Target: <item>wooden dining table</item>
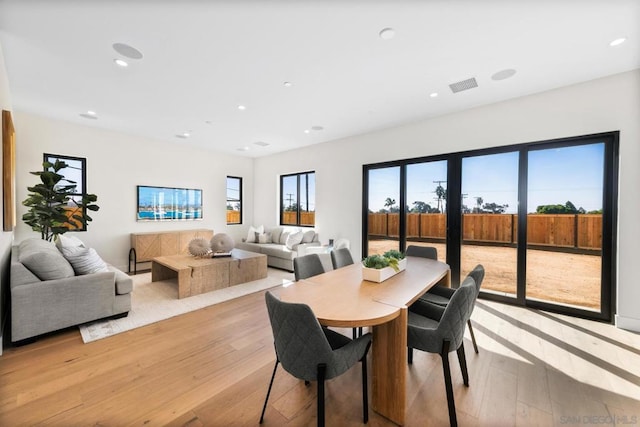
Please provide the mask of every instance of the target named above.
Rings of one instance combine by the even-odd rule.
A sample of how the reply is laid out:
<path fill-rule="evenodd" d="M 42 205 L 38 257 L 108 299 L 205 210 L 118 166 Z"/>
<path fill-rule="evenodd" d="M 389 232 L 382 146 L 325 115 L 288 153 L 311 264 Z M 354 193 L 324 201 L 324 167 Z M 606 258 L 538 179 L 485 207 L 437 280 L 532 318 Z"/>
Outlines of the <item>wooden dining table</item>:
<path fill-rule="evenodd" d="M 364 281 L 362 277 L 362 264 L 357 263 L 283 286 L 277 294 L 284 301 L 308 304 L 321 324 L 325 326 L 350 328 L 357 327 L 371 327 L 373 331 L 372 350 L 372 409 L 398 425 L 405 424 L 406 397 L 407 325 L 408 307 L 430 288 L 439 284 L 450 287 L 450 268 L 446 263 L 419 257 L 407 257 L 407 265 L 405 270 L 380 283 Z"/>

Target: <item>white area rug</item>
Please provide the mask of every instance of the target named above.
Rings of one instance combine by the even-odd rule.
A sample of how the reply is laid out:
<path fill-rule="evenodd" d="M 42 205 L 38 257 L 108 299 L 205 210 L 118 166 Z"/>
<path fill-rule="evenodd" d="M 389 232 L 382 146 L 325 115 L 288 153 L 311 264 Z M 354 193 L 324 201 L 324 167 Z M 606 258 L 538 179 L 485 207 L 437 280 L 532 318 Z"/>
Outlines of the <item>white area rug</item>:
<path fill-rule="evenodd" d="M 132 308 L 127 317 L 121 319 L 98 321 L 79 326 L 84 343 L 86 343 L 104 338 L 192 311 L 252 293 L 278 286 L 293 281 L 293 274 L 280 270 L 269 268 L 267 278 L 254 281 L 178 300 L 177 279 L 155 282 L 151 282 L 151 273 L 146 273 L 133 276 Z"/>

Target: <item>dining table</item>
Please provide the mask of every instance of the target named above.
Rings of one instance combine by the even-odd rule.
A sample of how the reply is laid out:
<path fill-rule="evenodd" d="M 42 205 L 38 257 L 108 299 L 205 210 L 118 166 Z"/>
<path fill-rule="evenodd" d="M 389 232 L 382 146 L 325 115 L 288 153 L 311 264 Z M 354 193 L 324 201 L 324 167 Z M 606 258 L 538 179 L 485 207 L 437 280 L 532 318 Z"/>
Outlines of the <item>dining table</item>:
<path fill-rule="evenodd" d="M 407 256 L 406 269 L 380 283 L 363 280 L 362 263 L 358 262 L 283 286 L 277 293 L 282 301 L 308 304 L 322 326 L 347 328 L 360 327 L 371 327 L 373 336 L 371 352 L 372 390 L 371 405 L 373 410 L 388 419 L 399 425 L 405 424 L 406 401 L 407 351 L 407 329 L 408 307 L 433 286 L 451 286 L 450 267 L 445 263 L 427 258 Z"/>

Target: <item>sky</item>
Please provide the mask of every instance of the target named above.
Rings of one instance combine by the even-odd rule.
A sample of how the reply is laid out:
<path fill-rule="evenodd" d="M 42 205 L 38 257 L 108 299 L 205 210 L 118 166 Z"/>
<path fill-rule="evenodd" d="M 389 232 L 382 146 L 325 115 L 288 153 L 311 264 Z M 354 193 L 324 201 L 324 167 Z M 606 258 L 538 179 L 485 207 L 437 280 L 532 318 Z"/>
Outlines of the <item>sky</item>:
<path fill-rule="evenodd" d="M 305 180 L 308 176 L 308 188 L 309 192 L 308 207 L 307 211 L 315 211 L 315 173 L 310 173 L 308 174 L 304 173 L 299 175 L 301 180 L 300 185 L 301 192 L 300 199 L 301 206 L 304 210 L 307 206 L 307 200 L 305 196 L 306 184 Z M 297 175 L 292 175 L 288 176 L 285 176 L 282 183 L 283 188 L 281 193 L 284 199 L 284 206 L 286 207 L 297 202 Z"/>
<path fill-rule="evenodd" d="M 535 212 L 537 205 L 564 204 L 570 200 L 577 208 L 582 207 L 587 211 L 602 209 L 604 162 L 604 143 L 539 150 L 529 152 L 528 177 L 528 212 Z M 508 204 L 505 213 L 517 213 L 518 203 L 517 193 L 519 152 L 510 152 L 463 158 L 462 173 L 462 184 L 463 204 L 472 209 L 476 204 L 477 198 L 481 197 L 484 203 Z M 438 184 L 434 181 L 445 181 L 440 184 L 446 189 L 446 161 L 407 165 L 407 202 L 411 208 L 414 201 L 422 201 L 434 207 L 438 204 L 434 190 Z M 375 212 L 384 208 L 385 200 L 389 197 L 399 202 L 399 167 L 371 170 L 369 177 L 369 208 Z"/>

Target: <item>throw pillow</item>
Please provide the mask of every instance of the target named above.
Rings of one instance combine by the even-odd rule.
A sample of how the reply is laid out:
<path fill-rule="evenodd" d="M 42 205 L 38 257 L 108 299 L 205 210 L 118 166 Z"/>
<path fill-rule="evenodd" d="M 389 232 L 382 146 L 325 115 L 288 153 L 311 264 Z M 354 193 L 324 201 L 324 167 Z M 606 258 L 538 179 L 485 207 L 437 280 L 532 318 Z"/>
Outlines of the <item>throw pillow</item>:
<path fill-rule="evenodd" d="M 302 243 L 309 243 L 313 242 L 315 235 L 315 231 L 313 230 L 308 230 L 303 233 Z"/>
<path fill-rule="evenodd" d="M 63 247 L 62 253 L 66 259 L 72 266 L 77 276 L 78 275 L 82 275 L 109 271 L 105 262 L 104 262 L 93 248 L 73 247 Z"/>
<path fill-rule="evenodd" d="M 270 230 L 272 237 L 272 242 L 275 243 L 280 243 L 281 235 L 284 230 L 284 228 L 282 227 L 275 227 Z"/>
<path fill-rule="evenodd" d="M 303 236 L 303 232 L 297 232 L 289 235 L 287 239 L 286 244 L 287 248 L 292 249 L 296 245 L 300 244 L 302 241 Z"/>
<path fill-rule="evenodd" d="M 56 239 L 55 243 L 60 251 L 63 247 L 85 247 L 84 243 L 76 237 L 72 236 L 58 235 Z"/>
<path fill-rule="evenodd" d="M 257 227 L 250 226 L 249 229 L 246 240 L 245 241 L 249 243 L 256 243 L 257 241 L 256 235 L 259 234 L 257 235 L 264 233 L 264 228 L 262 224 L 261 226 Z"/>
<path fill-rule="evenodd" d="M 264 244 L 267 243 L 272 243 L 272 234 L 268 232 L 266 233 L 265 233 L 258 235 L 258 243 Z"/>
<path fill-rule="evenodd" d="M 75 275 L 72 267 L 60 253 L 52 242 L 48 242 L 40 239 L 29 239 L 19 244 L 19 255 L 18 260 L 39 279 L 43 281 L 61 279 L 71 277 Z"/>
<path fill-rule="evenodd" d="M 290 234 L 289 232 L 285 231 L 283 231 L 280 236 L 280 238 L 279 243 L 284 245 L 284 243 L 285 245 Z"/>

